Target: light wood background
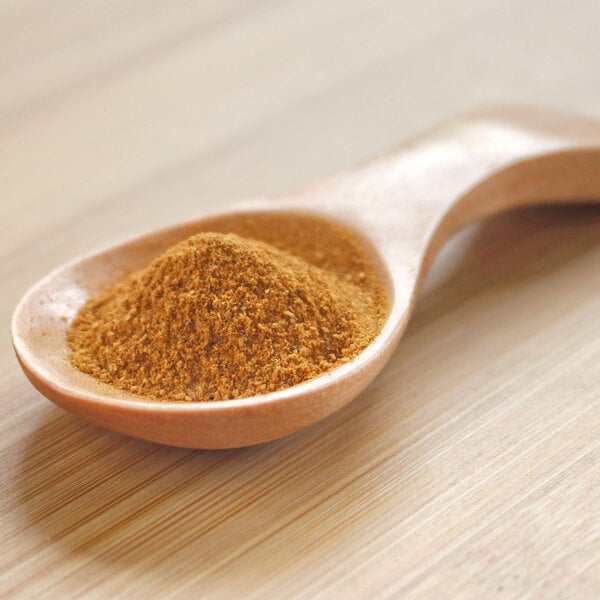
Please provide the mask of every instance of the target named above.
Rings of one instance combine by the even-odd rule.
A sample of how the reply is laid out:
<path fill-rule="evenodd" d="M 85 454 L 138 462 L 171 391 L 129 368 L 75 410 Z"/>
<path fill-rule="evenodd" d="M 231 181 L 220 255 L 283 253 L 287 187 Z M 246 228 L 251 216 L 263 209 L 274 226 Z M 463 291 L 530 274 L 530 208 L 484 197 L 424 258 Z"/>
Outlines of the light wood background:
<path fill-rule="evenodd" d="M 25 380 L 12 353 L 7 327 L 11 312 L 25 289 L 50 269 L 83 252 L 256 195 L 286 193 L 327 174 L 388 151 L 452 112 L 491 102 L 526 101 L 573 109 L 600 117 L 599 18 L 595 0 L 327 1 L 214 0 L 197 2 L 4 0 L 0 4 L 0 270 L 2 285 L 0 460 L 0 596 L 8 598 L 570 598 L 600 598 L 600 209 L 536 209 L 505 215 L 461 232 L 444 250 L 426 283 L 416 315 L 392 361 L 368 391 L 341 412 L 310 429 L 274 443 L 233 451 L 204 452 L 163 447 L 113 434 L 72 417 L 45 400 Z"/>

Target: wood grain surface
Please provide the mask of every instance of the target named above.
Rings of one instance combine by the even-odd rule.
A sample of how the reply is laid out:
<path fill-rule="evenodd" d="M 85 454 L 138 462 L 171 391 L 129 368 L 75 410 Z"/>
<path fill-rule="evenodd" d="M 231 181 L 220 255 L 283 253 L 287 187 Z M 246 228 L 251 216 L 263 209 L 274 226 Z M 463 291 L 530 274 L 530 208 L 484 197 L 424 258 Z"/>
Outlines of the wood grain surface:
<path fill-rule="evenodd" d="M 58 409 L 30 387 L 13 357 L 7 327 L 13 308 L 27 287 L 54 267 L 82 253 L 253 196 L 280 194 L 395 148 L 412 135 L 460 109 L 502 101 L 543 103 L 600 117 L 600 77 L 594 61 L 599 52 L 597 2 L 462 0 L 456 2 L 207 0 L 158 3 L 138 0 L 85 3 L 72 0 L 8 2 L 0 1 L 0 269 L 2 297 L 0 456 L 0 597 L 15 598 L 599 598 L 600 589 L 600 208 L 547 208 L 509 213 L 461 231 L 435 262 L 413 320 L 395 356 L 375 383 L 346 409 L 312 428 L 276 442 L 241 450 L 204 452 L 176 449 L 133 440 L 92 426 Z"/>

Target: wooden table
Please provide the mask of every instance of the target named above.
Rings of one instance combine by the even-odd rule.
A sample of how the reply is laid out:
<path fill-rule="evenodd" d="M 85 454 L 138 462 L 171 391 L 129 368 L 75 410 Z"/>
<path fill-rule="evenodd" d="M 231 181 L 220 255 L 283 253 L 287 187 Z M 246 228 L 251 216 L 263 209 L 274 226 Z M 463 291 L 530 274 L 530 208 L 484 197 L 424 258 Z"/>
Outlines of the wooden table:
<path fill-rule="evenodd" d="M 81 2 L 74 0 L 6 2 L 0 3 L 0 209 L 4 225 L 0 241 L 2 293 L 1 396 L 0 596 L 8 598 L 600 598 L 600 209 L 537 209 L 508 214 L 464 230 L 445 249 L 428 277 L 415 317 L 393 359 L 369 390 L 338 415 L 286 439 L 247 449 L 212 452 L 161 447 L 101 430 L 57 409 L 30 386 L 19 369 L 10 346 L 7 321 L 25 289 L 52 268 L 77 255 L 148 230 L 226 206 L 240 197 L 284 193 L 325 175 L 390 150 L 452 112 L 484 103 L 507 101 L 539 102 L 600 116 L 599 40 L 597 2 L 462 0 L 458 2 L 334 1 Z"/>

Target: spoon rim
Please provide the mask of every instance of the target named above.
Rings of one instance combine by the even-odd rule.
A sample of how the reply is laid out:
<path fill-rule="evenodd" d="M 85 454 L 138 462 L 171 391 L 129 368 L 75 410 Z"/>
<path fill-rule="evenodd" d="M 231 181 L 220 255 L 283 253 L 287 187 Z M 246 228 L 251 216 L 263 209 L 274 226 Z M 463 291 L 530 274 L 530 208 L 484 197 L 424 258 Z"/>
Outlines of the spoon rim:
<path fill-rule="evenodd" d="M 397 280 L 390 271 L 390 266 L 371 238 L 354 224 L 325 212 L 292 206 L 284 207 L 268 199 L 261 198 L 244 202 L 222 210 L 210 212 L 199 218 L 174 224 L 138 235 L 72 259 L 53 269 L 29 288 L 18 302 L 11 319 L 11 337 L 14 350 L 20 364 L 30 380 L 32 375 L 59 396 L 69 396 L 81 404 L 98 405 L 142 412 L 180 413 L 224 411 L 250 408 L 291 401 L 295 398 L 321 391 L 350 379 L 352 375 L 361 371 L 389 348 L 400 335 L 407 311 L 398 300 Z M 383 271 L 382 278 L 389 295 L 389 310 L 384 323 L 375 337 L 361 352 L 348 362 L 340 365 L 313 378 L 285 388 L 267 393 L 234 399 L 211 401 L 154 400 L 99 381 L 88 374 L 78 371 L 82 375 L 113 391 L 117 397 L 86 389 L 75 389 L 63 380 L 50 376 L 44 367 L 45 361 L 37 361 L 27 342 L 27 335 L 22 330 L 22 314 L 35 295 L 57 276 L 80 264 L 106 255 L 117 248 L 142 242 L 157 235 L 167 235 L 180 229 L 193 226 L 215 218 L 271 212 L 293 214 L 301 214 L 323 218 L 350 228 L 362 242 L 367 242 L 369 253 Z M 76 369 L 70 362 L 70 368 Z"/>

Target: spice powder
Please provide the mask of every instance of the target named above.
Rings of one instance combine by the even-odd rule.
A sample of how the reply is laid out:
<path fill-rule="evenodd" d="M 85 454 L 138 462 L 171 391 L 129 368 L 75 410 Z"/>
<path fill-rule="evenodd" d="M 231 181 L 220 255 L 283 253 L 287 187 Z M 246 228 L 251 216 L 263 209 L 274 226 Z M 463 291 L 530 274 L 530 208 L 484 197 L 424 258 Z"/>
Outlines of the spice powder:
<path fill-rule="evenodd" d="M 149 399 L 179 401 L 212 401 L 243 398 L 286 388 L 315 377 L 354 358 L 376 337 L 389 310 L 385 289 L 361 243 L 344 228 L 318 218 L 273 216 L 271 220 L 247 218 L 234 223 L 219 223 L 220 227 L 242 234 L 215 231 L 198 233 L 166 250 L 148 265 L 93 297 L 80 310 L 68 332 L 71 363 L 81 371 L 111 385 Z"/>

